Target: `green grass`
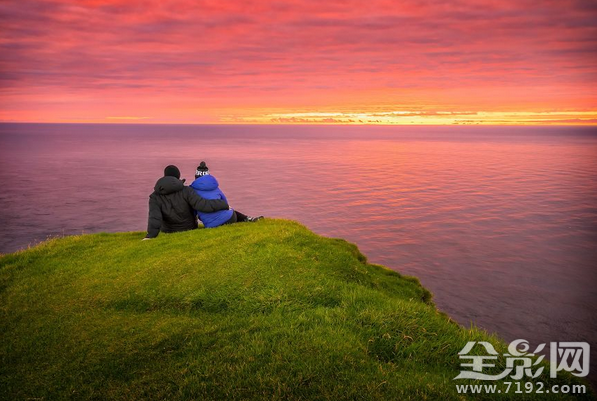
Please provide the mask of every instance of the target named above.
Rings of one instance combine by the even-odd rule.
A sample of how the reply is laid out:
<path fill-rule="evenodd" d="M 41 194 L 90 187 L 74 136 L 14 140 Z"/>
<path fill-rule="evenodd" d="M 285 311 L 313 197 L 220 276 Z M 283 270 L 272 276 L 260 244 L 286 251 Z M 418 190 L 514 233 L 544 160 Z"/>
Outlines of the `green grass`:
<path fill-rule="evenodd" d="M 152 241 L 141 241 L 142 233 L 84 235 L 51 240 L 36 247 L 0 258 L 0 399 L 100 399 L 123 400 L 148 399 L 181 400 L 199 399 L 330 400 L 466 399 L 456 393 L 454 377 L 461 371 L 457 354 L 468 341 L 490 341 L 501 354 L 506 346 L 498 339 L 479 330 L 462 328 L 436 309 L 427 290 L 417 280 L 368 262 L 355 246 L 343 240 L 320 237 L 294 221 L 266 220 L 252 224 L 239 224 L 213 229 L 163 235 Z M 540 377 L 547 385 L 580 383 L 566 374 L 552 381 L 545 374 Z M 500 395 L 503 399 L 543 399 L 547 397 L 529 394 Z"/>

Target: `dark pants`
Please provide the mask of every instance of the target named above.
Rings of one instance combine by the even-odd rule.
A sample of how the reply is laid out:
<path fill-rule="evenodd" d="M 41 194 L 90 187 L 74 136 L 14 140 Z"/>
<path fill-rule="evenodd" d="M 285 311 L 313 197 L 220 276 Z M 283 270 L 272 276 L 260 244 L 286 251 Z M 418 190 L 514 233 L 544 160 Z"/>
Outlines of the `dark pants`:
<path fill-rule="evenodd" d="M 245 215 L 235 210 L 232 215 L 230 219 L 225 223 L 223 224 L 230 224 L 238 222 L 244 222 L 248 221 L 248 216 Z"/>

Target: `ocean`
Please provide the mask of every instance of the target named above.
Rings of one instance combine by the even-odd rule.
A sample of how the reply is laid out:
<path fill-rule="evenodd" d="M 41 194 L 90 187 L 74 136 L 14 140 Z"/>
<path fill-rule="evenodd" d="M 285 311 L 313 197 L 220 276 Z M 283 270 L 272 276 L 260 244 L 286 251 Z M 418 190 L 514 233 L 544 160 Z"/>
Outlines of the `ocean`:
<path fill-rule="evenodd" d="M 321 235 L 344 238 L 357 244 L 370 261 L 416 277 L 433 292 L 436 305 L 463 326 L 475 324 L 509 341 L 521 338 L 529 341 L 533 349 L 539 344 L 557 341 L 588 341 L 591 345 L 592 382 L 597 372 L 597 170 L 597 129 L 589 127 L 377 126 L 186 125 L 39 124 L 0 124 L 0 253 L 10 253 L 51 237 L 96 232 L 140 231 L 146 230 L 148 197 L 166 165 L 175 163 L 190 184 L 198 163 L 204 159 L 230 201 L 231 206 L 246 214 L 297 220 Z"/>

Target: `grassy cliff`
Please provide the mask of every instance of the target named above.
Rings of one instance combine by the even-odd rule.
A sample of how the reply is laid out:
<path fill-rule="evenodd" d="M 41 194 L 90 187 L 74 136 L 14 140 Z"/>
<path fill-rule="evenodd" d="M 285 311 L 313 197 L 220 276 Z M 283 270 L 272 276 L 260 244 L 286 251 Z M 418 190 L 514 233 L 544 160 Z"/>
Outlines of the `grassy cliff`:
<path fill-rule="evenodd" d="M 269 220 L 253 223 L 160 236 L 153 241 L 141 241 L 142 233 L 81 235 L 48 241 L 34 248 L 0 258 L 0 399 L 153 399 L 176 400 L 199 399 L 337 399 L 465 399 L 456 393 L 454 377 L 461 371 L 457 354 L 469 340 L 491 341 L 502 354 L 506 347 L 497 339 L 478 330 L 461 328 L 433 306 L 430 293 L 414 278 L 404 276 L 380 266 L 369 264 L 355 246 L 343 240 L 320 237 L 293 221 Z M 529 394 L 502 395 L 516 400 L 546 397 Z M 557 383 L 574 383 L 570 377 L 563 377 Z"/>

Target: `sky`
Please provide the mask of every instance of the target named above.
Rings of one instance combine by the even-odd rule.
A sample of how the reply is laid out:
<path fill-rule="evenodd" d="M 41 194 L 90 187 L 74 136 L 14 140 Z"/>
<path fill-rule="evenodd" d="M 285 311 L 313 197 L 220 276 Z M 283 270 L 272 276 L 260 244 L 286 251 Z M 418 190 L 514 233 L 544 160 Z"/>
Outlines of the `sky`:
<path fill-rule="evenodd" d="M 219 0 L 91 0 L 85 1 L 43 0 L 0 0 L 0 121 L 130 123 L 397 124 L 597 124 L 597 2 L 593 0 L 404 1 L 372 0 L 287 0 L 283 1 Z"/>

